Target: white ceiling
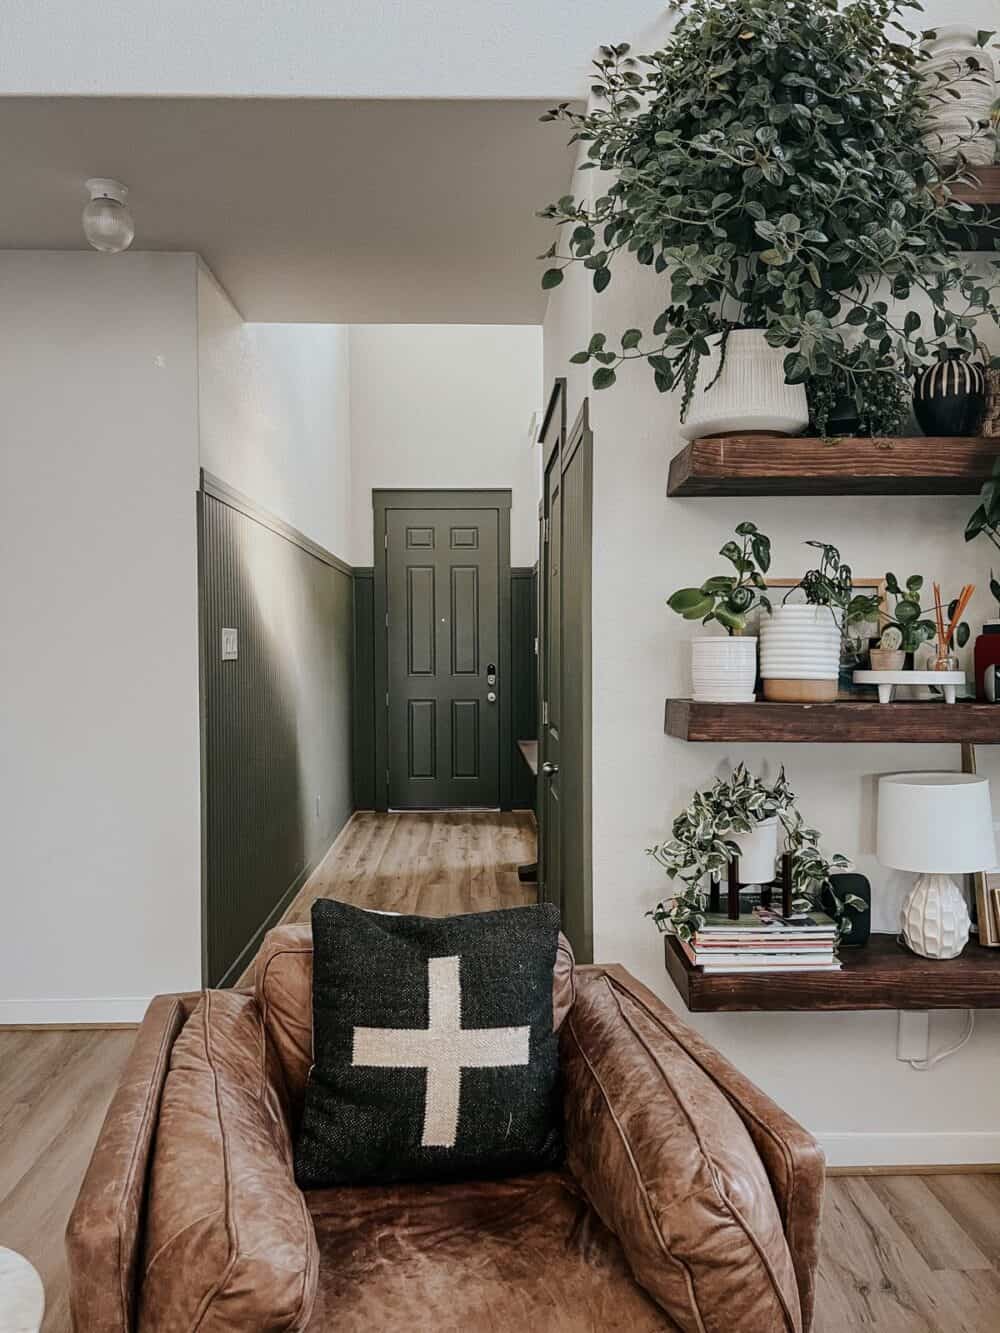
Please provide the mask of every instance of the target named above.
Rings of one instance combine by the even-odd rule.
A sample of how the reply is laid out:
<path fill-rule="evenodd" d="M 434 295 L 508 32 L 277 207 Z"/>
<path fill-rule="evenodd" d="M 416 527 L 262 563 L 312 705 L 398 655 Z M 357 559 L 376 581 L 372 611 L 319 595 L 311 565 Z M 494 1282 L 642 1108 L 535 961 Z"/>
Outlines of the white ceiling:
<path fill-rule="evenodd" d="M 634 38 L 664 11 L 664 0 L 391 0 L 131 0 L 0 0 L 0 93 L 35 95 L 255 96 L 416 98 L 569 99 L 585 91 L 591 54 L 598 44 Z"/>
<path fill-rule="evenodd" d="M 87 176 L 111 176 L 127 183 L 136 224 L 135 249 L 199 252 L 248 320 L 297 322 L 538 323 L 545 309 L 536 257 L 552 239 L 551 227 L 533 212 L 566 191 L 572 167 L 565 126 L 537 123 L 548 102 L 496 101 L 278 100 L 2 98 L 0 107 L 0 248 L 86 249 L 79 224 Z"/>

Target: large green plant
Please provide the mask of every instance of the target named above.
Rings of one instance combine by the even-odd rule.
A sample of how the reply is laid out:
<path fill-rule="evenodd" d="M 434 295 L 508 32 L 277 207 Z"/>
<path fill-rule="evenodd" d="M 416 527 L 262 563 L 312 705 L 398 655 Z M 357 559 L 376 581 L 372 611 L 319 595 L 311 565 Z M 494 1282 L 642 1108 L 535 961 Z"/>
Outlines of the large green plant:
<path fill-rule="evenodd" d="M 610 184 L 592 203 L 568 194 L 542 211 L 566 232 L 545 256 L 556 261 L 543 274 L 542 287 L 556 287 L 569 263 L 584 264 L 598 293 L 606 289 L 621 255 L 663 277 L 666 303 L 652 326 L 653 343 L 638 327 L 625 330 L 616 345 L 600 332 L 571 360 L 596 363 L 594 389 L 609 388 L 624 360 L 646 359 L 662 392 L 683 386 L 686 411 L 701 359 L 735 327 L 764 328 L 771 346 L 787 349 L 784 372 L 791 383 L 842 373 L 851 385 L 867 374 L 907 374 L 948 345 L 977 348 L 976 323 L 983 315 L 999 323 L 995 280 L 979 277 L 964 263 L 955 227 L 974 216 L 951 192 L 968 170 L 941 167 L 922 142 L 922 128 L 932 103 L 949 94 L 920 78 L 920 36 L 902 22 L 912 0 L 677 0 L 678 22 L 665 46 L 634 59 L 627 44 L 600 48 L 592 108 L 582 113 L 563 103 L 542 118 L 570 122 L 574 139 L 589 145 L 584 166 L 610 172 Z M 910 296 L 928 297 L 933 308 L 930 328 L 918 310 L 904 308 Z M 885 278 L 901 312 L 880 293 Z"/>

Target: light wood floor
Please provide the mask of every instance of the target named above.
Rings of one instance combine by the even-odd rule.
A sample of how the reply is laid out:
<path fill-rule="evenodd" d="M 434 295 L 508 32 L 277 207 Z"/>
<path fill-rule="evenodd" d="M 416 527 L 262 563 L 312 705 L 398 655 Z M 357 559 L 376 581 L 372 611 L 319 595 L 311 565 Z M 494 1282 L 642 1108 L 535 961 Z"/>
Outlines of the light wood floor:
<path fill-rule="evenodd" d="M 838 1177 L 827 1182 L 816 1333 L 875 1330 L 879 1333 L 997 1333 L 1000 1328 L 1000 1175 L 955 1174 L 926 1176 Z M 61 1235 L 93 1142 L 132 1039 L 128 1031 L 0 1032 L 0 1243 L 27 1255 L 43 1275 L 49 1304 L 43 1333 L 69 1331 Z M 289 919 L 305 920 L 315 897 L 330 896 L 361 905 L 435 915 L 532 902 L 533 888 L 517 882 L 516 865 L 534 859 L 534 833 L 530 816 L 522 814 L 361 815 L 357 814 L 290 908 Z"/>

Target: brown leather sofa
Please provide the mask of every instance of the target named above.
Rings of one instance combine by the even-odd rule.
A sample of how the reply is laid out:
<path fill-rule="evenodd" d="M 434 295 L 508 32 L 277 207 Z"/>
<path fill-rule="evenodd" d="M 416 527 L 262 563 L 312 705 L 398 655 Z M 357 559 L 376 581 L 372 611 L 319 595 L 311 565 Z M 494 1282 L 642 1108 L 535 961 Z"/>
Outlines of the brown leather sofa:
<path fill-rule="evenodd" d="M 824 1163 L 815 1141 L 627 972 L 616 966 L 574 967 L 568 947 L 561 947 L 554 978 L 554 1013 L 560 1032 L 567 1157 L 565 1169 L 516 1179 L 299 1192 L 293 1180 L 291 1147 L 310 1063 L 312 951 L 308 925 L 272 930 L 255 962 L 254 990 L 157 997 L 148 1010 L 97 1144 L 67 1231 L 73 1326 L 77 1333 L 218 1333 L 281 1330 L 339 1333 L 482 1330 L 542 1333 L 640 1333 L 679 1329 L 696 1333 L 805 1333 L 811 1326 Z"/>

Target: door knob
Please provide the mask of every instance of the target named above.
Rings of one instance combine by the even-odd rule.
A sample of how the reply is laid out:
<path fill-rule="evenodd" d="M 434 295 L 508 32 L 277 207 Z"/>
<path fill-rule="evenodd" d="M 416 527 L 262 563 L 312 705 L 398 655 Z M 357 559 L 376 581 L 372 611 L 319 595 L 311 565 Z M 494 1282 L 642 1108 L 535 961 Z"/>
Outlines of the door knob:
<path fill-rule="evenodd" d="M 559 771 L 559 766 L 549 761 L 544 761 L 541 766 L 541 771 L 544 776 L 549 777 L 556 775 Z"/>
<path fill-rule="evenodd" d="M 490 690 L 487 694 L 487 701 L 492 704 L 496 702 L 497 696 L 494 691 Z"/>

